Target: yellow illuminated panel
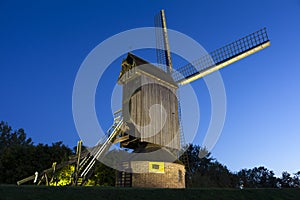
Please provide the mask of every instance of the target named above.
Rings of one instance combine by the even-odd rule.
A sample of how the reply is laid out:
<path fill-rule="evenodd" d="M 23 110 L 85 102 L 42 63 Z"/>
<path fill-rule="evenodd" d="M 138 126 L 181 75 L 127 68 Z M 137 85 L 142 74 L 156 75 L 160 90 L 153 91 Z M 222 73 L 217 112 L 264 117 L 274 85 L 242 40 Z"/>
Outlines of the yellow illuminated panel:
<path fill-rule="evenodd" d="M 152 173 L 164 173 L 164 162 L 149 162 L 149 172 Z"/>
<path fill-rule="evenodd" d="M 187 79 L 183 79 L 183 80 L 177 83 L 180 85 L 184 85 L 191 82 L 203 77 L 224 67 L 229 65 L 250 55 L 255 53 L 269 46 L 270 46 L 270 41 L 267 42 L 256 47 L 246 52 L 231 59 L 227 61 L 213 67 L 209 69 L 205 70 L 204 70 L 198 74 L 195 75 Z"/>

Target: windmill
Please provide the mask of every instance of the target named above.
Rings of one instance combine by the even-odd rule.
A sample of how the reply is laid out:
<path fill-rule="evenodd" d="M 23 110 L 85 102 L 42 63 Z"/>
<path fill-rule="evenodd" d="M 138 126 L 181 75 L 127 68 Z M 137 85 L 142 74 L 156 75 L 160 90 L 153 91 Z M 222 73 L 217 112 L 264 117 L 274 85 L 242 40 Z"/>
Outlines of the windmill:
<path fill-rule="evenodd" d="M 181 124 L 180 103 L 177 95 L 178 87 L 197 80 L 209 74 L 261 50 L 271 45 L 265 28 L 261 29 L 197 59 L 193 62 L 186 65 L 175 70 L 173 67 L 164 10 L 161 10 L 159 14 L 155 16 L 155 31 L 157 47 L 156 54 L 158 66 L 156 66 L 130 52 L 122 62 L 122 68 L 117 82 L 123 87 L 122 102 L 122 109 L 115 113 L 113 124 L 96 146 L 87 151 L 81 153 L 81 142 L 79 142 L 77 150 L 77 157 L 72 159 L 68 162 L 53 167 L 43 171 L 39 178 L 39 183 L 48 179 L 49 173 L 53 175 L 56 170 L 66 165 L 72 164 L 76 165 L 72 180 L 72 185 L 84 185 L 92 173 L 94 167 L 97 160 L 103 158 L 108 151 L 112 144 L 119 143 L 121 148 L 130 149 L 131 158 L 124 161 L 119 161 L 120 169 L 116 176 L 116 186 L 123 187 L 149 187 L 172 188 L 184 188 L 186 171 L 185 167 L 178 159 L 179 152 L 185 144 Z M 32 180 L 37 177 L 33 175 L 18 182 L 19 185 Z"/>
<path fill-rule="evenodd" d="M 124 166 L 124 172 L 120 172 L 116 182 L 120 186 L 151 187 L 165 187 L 182 188 L 186 186 L 183 178 L 186 170 L 181 164 L 174 162 L 169 162 L 180 149 L 184 143 L 180 126 L 180 103 L 176 95 L 178 87 L 194 81 L 265 48 L 269 46 L 270 42 L 267 35 L 266 28 L 259 30 L 240 39 L 214 51 L 207 55 L 203 56 L 194 62 L 173 70 L 172 60 L 164 10 L 161 10 L 159 14 L 155 17 L 156 35 L 157 48 L 156 52 L 158 66 L 154 66 L 147 61 L 131 53 L 129 53 L 122 63 L 122 68 L 117 82 L 122 85 L 123 89 L 122 107 L 123 115 L 123 121 L 126 125 L 128 129 L 121 132 L 116 141 L 119 142 L 121 147 L 133 149 L 133 152 L 140 153 L 146 153 L 160 150 L 160 154 L 164 154 L 163 158 L 157 156 L 154 161 L 151 156 L 147 158 L 132 160 Z M 165 118 L 159 115 L 163 112 L 152 107 L 159 104 L 163 107 L 165 114 Z M 131 182 L 127 185 L 125 180 L 127 176 Z M 148 126 L 149 122 L 153 126 L 142 129 L 140 127 Z M 136 171 L 140 172 L 143 168 L 143 173 L 133 173 Z M 153 130 L 158 130 L 153 134 Z"/>

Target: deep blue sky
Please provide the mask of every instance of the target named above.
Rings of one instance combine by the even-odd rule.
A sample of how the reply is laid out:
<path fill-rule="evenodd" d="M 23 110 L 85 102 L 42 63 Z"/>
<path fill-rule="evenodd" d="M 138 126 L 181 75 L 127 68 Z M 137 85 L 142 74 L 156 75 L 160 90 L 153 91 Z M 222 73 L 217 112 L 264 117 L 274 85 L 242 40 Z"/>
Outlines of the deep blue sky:
<path fill-rule="evenodd" d="M 193 38 L 210 51 L 263 27 L 267 27 L 271 43 L 271 47 L 221 70 L 227 94 L 227 116 L 221 137 L 212 152 L 213 156 L 233 171 L 263 165 L 275 171 L 277 175 L 286 170 L 292 173 L 300 170 L 300 104 L 300 1 L 293 0 L 269 1 L 254 0 L 248 1 L 198 1 L 159 0 L 116 1 L 21 1 L 1 0 L 0 5 L 0 87 L 1 91 L 0 110 L 0 120 L 6 121 L 15 128 L 24 128 L 29 136 L 37 143 L 49 143 L 61 141 L 71 147 L 75 146 L 78 139 L 72 116 L 72 91 L 76 73 L 84 59 L 93 48 L 108 37 L 128 29 L 149 26 L 153 26 L 153 17 L 161 8 L 166 10 L 168 27 L 184 33 Z M 97 109 L 103 110 L 98 116 L 103 126 L 108 127 L 112 120 L 110 113 L 110 93 L 117 79 L 120 68 L 120 59 L 111 65 L 97 93 Z M 210 109 L 209 95 L 203 80 L 199 80 L 192 85 L 198 91 L 202 117 L 199 131 L 194 143 L 201 144 L 210 118 Z"/>

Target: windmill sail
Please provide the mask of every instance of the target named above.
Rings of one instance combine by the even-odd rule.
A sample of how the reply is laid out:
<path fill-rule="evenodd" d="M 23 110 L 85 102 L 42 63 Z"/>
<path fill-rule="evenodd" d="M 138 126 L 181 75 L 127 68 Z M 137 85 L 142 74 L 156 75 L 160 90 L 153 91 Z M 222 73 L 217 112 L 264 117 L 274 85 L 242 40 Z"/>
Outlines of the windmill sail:
<path fill-rule="evenodd" d="M 156 53 L 158 66 L 168 73 L 171 74 L 172 70 L 172 63 L 170 49 L 169 45 L 167 29 L 166 24 L 166 20 L 164 10 L 161 10 L 155 17 L 154 21 L 155 25 L 156 45 Z"/>
<path fill-rule="evenodd" d="M 266 28 L 263 28 L 238 40 L 227 45 L 214 51 L 209 54 L 203 56 L 197 60 L 182 67 L 173 72 L 172 75 L 175 82 L 180 85 L 183 85 L 191 82 L 209 74 L 222 68 L 230 64 L 250 55 L 263 49 L 271 45 L 267 35 Z"/>

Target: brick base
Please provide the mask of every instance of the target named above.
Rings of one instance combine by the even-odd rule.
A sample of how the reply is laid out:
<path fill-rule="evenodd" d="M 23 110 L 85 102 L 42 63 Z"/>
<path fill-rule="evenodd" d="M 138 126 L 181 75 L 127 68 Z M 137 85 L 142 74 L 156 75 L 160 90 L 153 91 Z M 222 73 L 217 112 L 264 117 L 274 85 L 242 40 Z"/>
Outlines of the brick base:
<path fill-rule="evenodd" d="M 164 167 L 163 171 L 155 172 L 154 171 L 149 169 L 149 161 L 133 161 L 128 165 L 126 166 L 130 167 L 125 171 L 131 171 L 132 173 L 132 184 L 131 182 L 132 187 L 155 188 L 185 188 L 185 169 L 184 165 L 180 164 L 167 162 L 163 162 Z M 151 161 L 150 164 L 151 166 Z"/>

